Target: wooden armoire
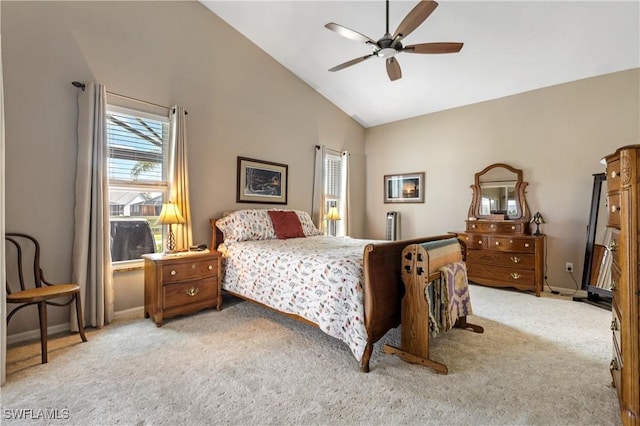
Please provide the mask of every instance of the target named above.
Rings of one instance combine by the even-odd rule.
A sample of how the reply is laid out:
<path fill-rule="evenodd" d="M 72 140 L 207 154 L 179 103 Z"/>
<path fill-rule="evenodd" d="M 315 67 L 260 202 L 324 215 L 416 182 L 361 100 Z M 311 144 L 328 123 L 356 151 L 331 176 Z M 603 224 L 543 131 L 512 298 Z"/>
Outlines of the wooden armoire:
<path fill-rule="evenodd" d="M 608 247 L 613 259 L 611 270 L 612 312 L 613 352 L 610 367 L 614 385 L 617 390 L 620 405 L 622 424 L 627 425 L 640 425 L 640 292 L 638 282 L 640 266 L 638 235 L 640 220 L 639 208 L 640 198 L 640 145 L 621 147 L 614 153 L 604 158 L 606 165 L 606 176 L 608 184 L 607 203 L 607 226 L 611 229 L 612 237 Z"/>

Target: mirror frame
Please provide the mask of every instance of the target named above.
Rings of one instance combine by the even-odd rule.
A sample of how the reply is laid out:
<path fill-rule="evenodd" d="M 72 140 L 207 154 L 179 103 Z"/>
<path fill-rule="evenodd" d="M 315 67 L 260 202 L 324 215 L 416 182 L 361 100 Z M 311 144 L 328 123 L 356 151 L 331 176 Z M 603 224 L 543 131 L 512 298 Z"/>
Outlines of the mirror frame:
<path fill-rule="evenodd" d="M 499 168 L 503 168 L 517 175 L 516 183 L 514 189 L 514 195 L 516 203 L 517 213 L 515 216 L 509 216 L 503 220 L 524 221 L 528 222 L 530 219 L 530 212 L 526 202 L 525 189 L 529 182 L 522 181 L 522 170 L 514 168 L 504 163 L 496 163 L 486 167 L 486 168 L 475 174 L 475 179 L 474 184 L 470 186 L 473 192 L 472 199 L 468 214 L 469 219 L 495 219 L 490 215 L 480 215 L 482 195 L 482 190 L 480 185 L 482 176 L 486 174 L 490 171 Z"/>

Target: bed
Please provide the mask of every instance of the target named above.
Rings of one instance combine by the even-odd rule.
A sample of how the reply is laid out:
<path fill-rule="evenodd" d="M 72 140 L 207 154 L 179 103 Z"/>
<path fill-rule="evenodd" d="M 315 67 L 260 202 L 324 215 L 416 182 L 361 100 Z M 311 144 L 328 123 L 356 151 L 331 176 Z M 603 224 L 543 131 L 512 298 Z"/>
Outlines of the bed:
<path fill-rule="evenodd" d="M 401 275 L 402 250 L 408 245 L 451 238 L 451 234 L 400 241 L 374 241 L 322 235 L 314 225 L 308 213 L 295 210 L 263 209 L 246 209 L 232 212 L 221 217 L 211 219 L 212 233 L 211 246 L 223 252 L 222 273 L 222 288 L 233 295 L 259 304 L 316 327 L 347 344 L 360 366 L 361 371 L 368 372 L 374 343 L 384 336 L 387 331 L 398 326 L 401 320 L 401 301 L 404 291 Z"/>

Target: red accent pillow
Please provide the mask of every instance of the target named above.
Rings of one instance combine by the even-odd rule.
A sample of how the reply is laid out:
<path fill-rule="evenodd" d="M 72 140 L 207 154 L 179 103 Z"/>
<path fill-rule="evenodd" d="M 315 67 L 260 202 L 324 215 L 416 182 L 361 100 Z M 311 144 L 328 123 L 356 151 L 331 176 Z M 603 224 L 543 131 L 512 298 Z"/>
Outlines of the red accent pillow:
<path fill-rule="evenodd" d="M 298 216 L 294 211 L 279 211 L 276 210 L 272 211 L 267 211 L 272 221 L 275 233 L 278 239 L 283 239 L 305 237 L 303 229 Z"/>

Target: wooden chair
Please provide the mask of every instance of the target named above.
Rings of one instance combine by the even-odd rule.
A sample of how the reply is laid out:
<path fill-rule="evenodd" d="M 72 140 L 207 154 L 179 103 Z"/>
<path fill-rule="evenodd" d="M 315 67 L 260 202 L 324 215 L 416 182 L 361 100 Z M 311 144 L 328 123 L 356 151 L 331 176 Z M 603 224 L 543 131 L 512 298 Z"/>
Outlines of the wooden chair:
<path fill-rule="evenodd" d="M 40 245 L 34 237 L 20 233 L 5 233 L 7 261 L 6 265 L 7 275 L 6 288 L 7 294 L 6 303 L 19 305 L 10 312 L 7 318 L 7 325 L 15 313 L 25 307 L 37 304 L 40 324 L 42 363 L 47 363 L 47 305 L 60 306 L 68 306 L 75 300 L 79 333 L 83 342 L 87 341 L 84 333 L 82 315 L 79 284 L 53 284 L 45 280 L 39 261 L 40 251 Z M 67 302 L 55 302 L 51 300 L 69 297 Z M 33 269 L 29 270 L 31 262 Z"/>

